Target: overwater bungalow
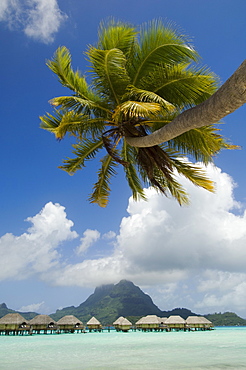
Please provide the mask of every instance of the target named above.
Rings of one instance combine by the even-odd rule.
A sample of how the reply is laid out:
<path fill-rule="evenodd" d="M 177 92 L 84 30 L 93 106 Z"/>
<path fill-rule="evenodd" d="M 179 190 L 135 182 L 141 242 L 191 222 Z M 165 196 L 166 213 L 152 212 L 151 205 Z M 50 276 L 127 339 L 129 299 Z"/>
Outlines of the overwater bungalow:
<path fill-rule="evenodd" d="M 140 330 L 146 331 L 159 330 L 160 328 L 160 319 L 158 316 L 154 315 L 148 315 L 144 317 L 143 317 L 135 323 L 137 329 L 142 329 Z"/>
<path fill-rule="evenodd" d="M 102 331 L 102 326 L 100 322 L 94 317 L 93 317 L 87 322 L 87 326 L 90 332 L 93 331 Z"/>
<path fill-rule="evenodd" d="M 212 322 L 205 318 L 206 317 L 198 316 L 189 316 L 186 320 L 186 325 L 189 330 L 211 330 L 211 329 L 213 326 Z"/>
<path fill-rule="evenodd" d="M 121 331 L 126 332 L 131 329 L 132 325 L 132 323 L 127 319 L 122 316 L 118 318 L 113 324 L 114 328 L 115 326 L 116 331 Z"/>
<path fill-rule="evenodd" d="M 185 330 L 186 328 L 186 322 L 181 316 L 177 315 L 172 315 L 165 320 L 165 324 L 167 328 L 167 330 Z"/>
<path fill-rule="evenodd" d="M 52 333 L 52 332 L 57 330 L 57 324 L 50 316 L 46 315 L 37 315 L 31 320 L 30 321 L 31 331 L 36 333 L 39 334 L 42 330 L 46 335 L 47 333 L 48 332 Z"/>
<path fill-rule="evenodd" d="M 84 330 L 84 326 L 82 321 L 81 321 L 73 315 L 67 315 L 58 320 L 57 323 L 59 332 L 64 332 L 69 333 L 67 332 L 74 333 L 75 331 L 80 332 L 78 331 L 82 332 Z"/>
<path fill-rule="evenodd" d="M 0 334 L 4 333 L 5 335 L 11 334 L 16 335 L 21 333 L 22 334 L 29 332 L 30 328 L 29 322 L 23 316 L 18 313 L 10 313 L 3 316 L 0 320 Z"/>

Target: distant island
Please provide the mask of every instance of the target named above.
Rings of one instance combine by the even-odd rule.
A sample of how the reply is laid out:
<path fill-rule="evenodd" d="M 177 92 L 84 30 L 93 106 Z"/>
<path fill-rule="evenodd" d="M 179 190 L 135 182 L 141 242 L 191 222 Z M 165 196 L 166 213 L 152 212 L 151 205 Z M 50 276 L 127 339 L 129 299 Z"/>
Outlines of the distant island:
<path fill-rule="evenodd" d="M 103 285 L 96 288 L 93 294 L 88 297 L 86 301 L 82 303 L 77 307 L 72 306 L 61 309 L 50 315 L 56 322 L 65 315 L 73 315 L 83 322 L 87 322 L 90 318 L 94 316 L 104 325 L 109 325 L 115 321 L 118 317 L 123 316 L 134 323 L 142 317 L 148 315 L 156 315 L 160 317 L 168 317 L 172 315 L 178 315 L 185 319 L 189 316 L 200 316 L 187 308 L 176 308 L 170 311 L 162 311 L 154 304 L 150 296 L 144 293 L 140 288 L 129 281 L 125 280 L 121 280 L 118 284 L 113 284 Z M 202 315 L 212 322 L 214 326 L 246 326 L 246 320 L 231 312 L 218 313 Z M 0 305 L 0 318 L 9 313 L 20 313 L 26 320 L 30 320 L 38 314 L 34 312 L 20 312 L 8 308 L 5 302 Z"/>

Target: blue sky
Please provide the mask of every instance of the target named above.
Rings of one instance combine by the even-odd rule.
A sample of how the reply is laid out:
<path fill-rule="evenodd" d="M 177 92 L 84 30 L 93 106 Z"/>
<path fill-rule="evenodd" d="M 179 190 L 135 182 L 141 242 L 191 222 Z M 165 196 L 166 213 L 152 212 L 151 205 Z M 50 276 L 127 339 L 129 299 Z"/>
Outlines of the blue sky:
<path fill-rule="evenodd" d="M 245 23 L 246 3 L 242 0 L 172 0 L 132 1 L 104 0 L 3 0 L 0 5 L 0 36 L 1 52 L 0 67 L 1 89 L 1 131 L 0 162 L 1 168 L 0 197 L 0 301 L 17 310 L 34 310 L 41 313 L 52 313 L 58 308 L 81 304 L 97 285 L 116 282 L 128 278 L 150 295 L 158 306 L 164 310 L 180 307 L 189 308 L 198 313 L 233 311 L 246 318 L 246 221 L 245 128 L 246 108 L 242 107 L 224 119 L 223 134 L 233 143 L 241 146 L 240 150 L 222 152 L 215 160 L 215 166 L 207 169 L 217 188 L 216 194 L 211 194 L 185 183 L 190 194 L 191 206 L 181 208 L 172 200 L 163 197 L 147 189 L 149 202 L 134 203 L 121 172 L 112 182 L 112 193 L 108 208 L 102 209 L 86 201 L 96 177 L 97 161 L 71 177 L 57 168 L 65 157 L 70 155 L 71 139 L 57 142 L 52 135 L 39 128 L 39 116 L 51 111 L 48 101 L 55 96 L 64 95 L 65 91 L 45 64 L 47 59 L 51 58 L 58 46 L 64 45 L 71 50 L 73 67 L 84 71 L 88 68 L 83 53 L 88 45 L 96 42 L 99 22 L 112 16 L 135 25 L 160 17 L 177 25 L 183 32 L 191 37 L 193 44 L 202 57 L 202 64 L 208 66 L 219 76 L 222 83 L 230 76 L 245 59 L 246 33 Z"/>

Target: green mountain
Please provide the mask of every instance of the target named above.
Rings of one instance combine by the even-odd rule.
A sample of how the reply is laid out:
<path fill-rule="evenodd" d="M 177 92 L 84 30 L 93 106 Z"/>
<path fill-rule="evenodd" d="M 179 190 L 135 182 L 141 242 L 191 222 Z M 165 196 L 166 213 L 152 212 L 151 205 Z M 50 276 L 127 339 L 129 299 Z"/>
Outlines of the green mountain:
<path fill-rule="evenodd" d="M 73 314 L 84 322 L 87 322 L 94 315 L 103 325 L 112 324 L 119 316 L 130 317 L 141 317 L 150 314 L 161 316 L 162 312 L 153 302 L 149 295 L 145 294 L 140 288 L 136 286 L 130 281 L 123 280 L 114 286 L 114 284 L 104 285 L 96 288 L 94 293 L 88 297 L 88 299 L 77 307 L 72 306 L 58 310 L 50 316 L 56 321 L 65 315 Z"/>
<path fill-rule="evenodd" d="M 133 324 L 141 317 L 148 315 L 156 315 L 160 317 L 167 317 L 171 315 L 179 315 L 185 319 L 191 315 L 196 315 L 189 310 L 184 308 L 177 308 L 171 311 L 161 311 L 153 302 L 150 296 L 146 294 L 138 287 L 131 282 L 126 280 L 122 280 L 117 285 L 111 284 L 97 287 L 92 295 L 88 297 L 88 299 L 77 307 L 72 306 L 58 310 L 53 314 L 50 315 L 55 321 L 66 315 L 74 315 L 85 323 L 94 315 L 103 325 L 111 325 L 119 316 L 123 316 L 129 319 Z"/>
<path fill-rule="evenodd" d="M 246 326 L 246 320 L 240 317 L 234 313 L 230 312 L 227 312 L 223 313 L 217 313 L 205 315 L 205 317 L 209 320 L 213 322 L 214 326 Z"/>
<path fill-rule="evenodd" d="M 10 309 L 9 309 L 5 303 L 1 303 L 3 304 L 0 304 L 0 318 L 4 316 L 9 313 L 17 313 L 17 312 L 21 314 L 26 320 L 30 320 L 38 314 L 34 312 L 21 312 Z"/>

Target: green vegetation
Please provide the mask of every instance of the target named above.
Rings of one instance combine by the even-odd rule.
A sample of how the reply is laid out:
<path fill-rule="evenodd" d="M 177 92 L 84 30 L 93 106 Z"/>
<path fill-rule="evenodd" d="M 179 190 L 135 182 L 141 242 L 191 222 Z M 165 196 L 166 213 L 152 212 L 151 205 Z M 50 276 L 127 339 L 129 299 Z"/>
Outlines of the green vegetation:
<path fill-rule="evenodd" d="M 219 313 L 209 314 L 205 316 L 207 319 L 213 322 L 214 326 L 246 326 L 246 320 L 240 317 L 234 313 L 230 312 L 227 312 L 223 313 Z"/>

